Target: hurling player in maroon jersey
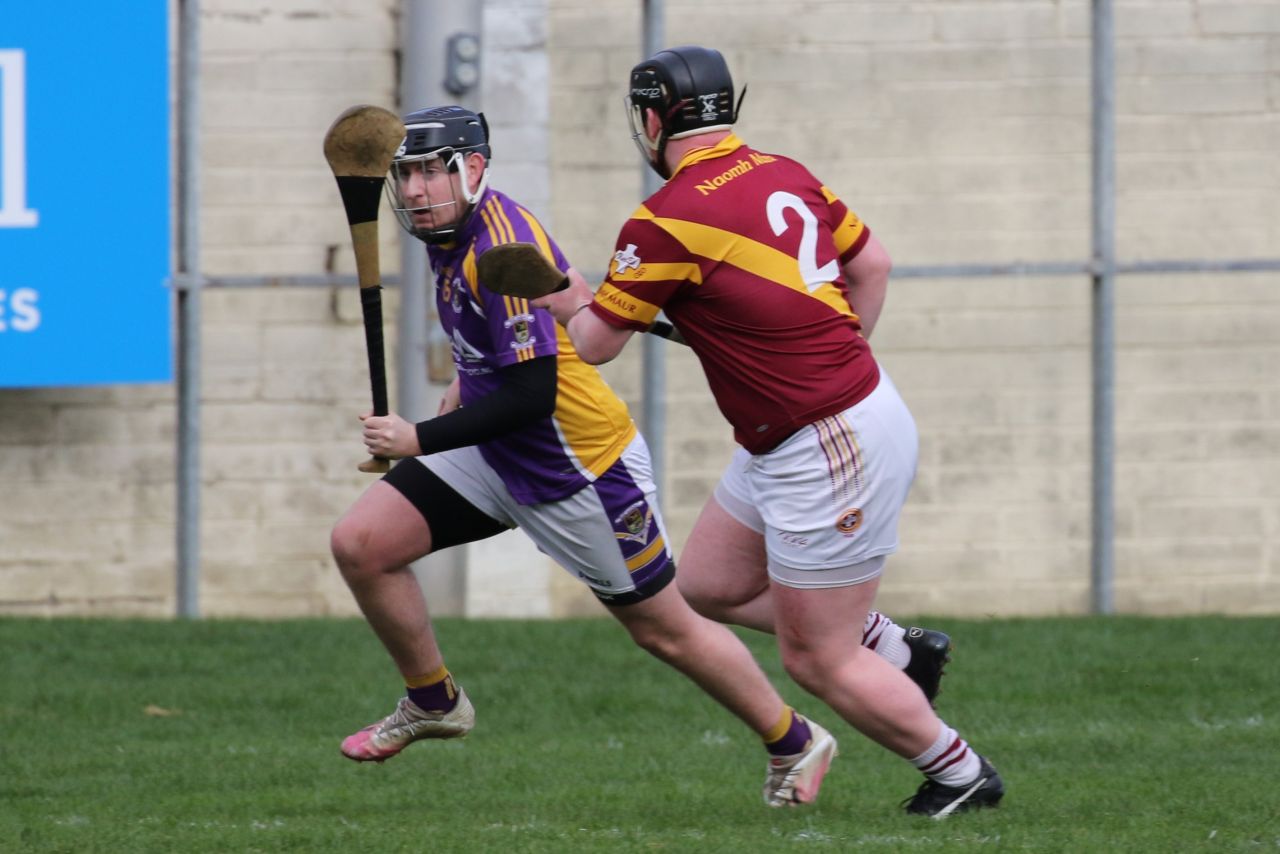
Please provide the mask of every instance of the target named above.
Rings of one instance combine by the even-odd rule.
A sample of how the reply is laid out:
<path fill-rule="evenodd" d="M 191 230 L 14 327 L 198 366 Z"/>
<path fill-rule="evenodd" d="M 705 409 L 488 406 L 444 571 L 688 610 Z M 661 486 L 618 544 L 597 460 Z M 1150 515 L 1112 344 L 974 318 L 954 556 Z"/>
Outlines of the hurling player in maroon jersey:
<path fill-rule="evenodd" d="M 583 359 L 596 365 L 616 357 L 634 332 L 647 330 L 662 310 L 699 357 L 715 400 L 741 446 L 701 514 L 682 555 L 679 589 L 697 609 L 714 618 L 776 633 L 786 672 L 868 737 L 914 764 L 926 778 L 905 809 L 937 817 L 999 803 L 1005 788 L 995 768 L 934 713 L 923 686 L 859 641 L 883 619 L 873 606 L 885 560 L 898 546 L 897 521 L 915 475 L 918 436 L 910 413 L 866 341 L 880 314 L 891 266 L 889 254 L 864 223 L 802 165 L 784 156 L 753 150 L 731 131 L 739 108 L 726 62 L 718 51 L 689 45 L 659 52 L 632 69 L 627 103 L 634 138 L 647 162 L 667 181 L 622 226 L 606 280 L 594 295 L 583 281 L 533 304 L 552 310 Z M 804 779 L 816 742 L 789 757 L 774 758 L 778 774 Z M 927 632 L 913 629 L 886 639 L 910 653 Z"/>

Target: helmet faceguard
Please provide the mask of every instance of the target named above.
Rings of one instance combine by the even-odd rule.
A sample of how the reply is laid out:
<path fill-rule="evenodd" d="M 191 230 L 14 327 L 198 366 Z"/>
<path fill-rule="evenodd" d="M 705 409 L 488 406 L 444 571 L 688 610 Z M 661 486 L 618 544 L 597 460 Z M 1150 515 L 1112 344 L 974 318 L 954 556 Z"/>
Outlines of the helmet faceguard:
<path fill-rule="evenodd" d="M 664 178 L 670 178 L 664 155 L 668 141 L 707 132 L 730 129 L 737 120 L 741 97 L 735 105 L 733 81 L 723 56 L 717 50 L 694 46 L 684 46 L 661 51 L 632 68 L 629 91 L 625 101 L 634 141 L 646 160 Z M 645 124 L 646 112 L 653 109 L 661 122 L 656 138 L 649 137 Z"/>
<path fill-rule="evenodd" d="M 482 115 L 453 105 L 410 113 L 403 118 L 407 135 L 393 159 L 385 186 L 389 202 L 400 224 L 406 231 L 427 243 L 441 244 L 450 242 L 466 222 L 487 187 L 490 155 L 487 123 Z M 473 152 L 483 155 L 485 162 L 477 188 L 472 192 L 465 165 L 467 158 Z M 448 175 L 447 181 L 440 181 L 441 173 Z M 455 190 L 455 175 L 460 186 Z"/>

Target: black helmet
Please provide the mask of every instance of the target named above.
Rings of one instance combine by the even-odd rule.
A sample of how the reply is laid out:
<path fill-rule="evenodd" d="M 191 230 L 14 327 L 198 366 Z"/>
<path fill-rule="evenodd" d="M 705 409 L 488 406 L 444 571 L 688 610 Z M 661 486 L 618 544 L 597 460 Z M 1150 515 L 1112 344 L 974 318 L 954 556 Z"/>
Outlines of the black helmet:
<path fill-rule="evenodd" d="M 630 77 L 630 90 L 626 101 L 635 141 L 660 174 L 666 177 L 663 155 L 667 141 L 703 132 L 727 129 L 736 121 L 741 99 L 735 105 L 733 81 L 726 62 L 720 51 L 698 46 L 682 46 L 660 51 L 633 67 Z M 661 130 L 658 139 L 649 141 L 645 132 L 644 118 L 646 109 L 653 109 L 661 120 Z"/>
<path fill-rule="evenodd" d="M 488 164 L 491 156 L 487 123 L 483 115 L 458 106 L 442 106 L 409 113 L 402 117 L 406 128 L 406 135 L 391 164 L 386 189 L 391 206 L 403 228 L 410 233 L 428 243 L 447 243 L 466 221 L 485 190 L 489 178 Z M 450 173 L 459 172 L 467 154 L 477 152 L 485 157 L 485 166 L 477 189 L 472 193 L 464 178 L 461 190 L 467 208 L 455 220 L 444 226 L 426 228 L 414 225 L 414 213 L 457 204 L 458 200 L 452 196 L 444 200 L 427 200 L 426 205 L 411 205 L 405 201 L 404 190 L 411 172 L 427 161 L 439 160 Z"/>
<path fill-rule="evenodd" d="M 425 155 L 446 147 L 458 151 L 480 151 L 488 161 L 490 156 L 488 125 L 482 113 L 476 113 L 459 106 L 442 106 L 408 113 L 403 118 L 407 134 L 395 157 Z"/>

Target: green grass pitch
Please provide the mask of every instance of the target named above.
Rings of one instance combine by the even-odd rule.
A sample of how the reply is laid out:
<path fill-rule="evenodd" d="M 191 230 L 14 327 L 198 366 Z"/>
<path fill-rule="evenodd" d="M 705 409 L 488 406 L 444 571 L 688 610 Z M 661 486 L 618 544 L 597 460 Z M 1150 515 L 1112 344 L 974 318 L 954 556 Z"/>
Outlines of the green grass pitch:
<path fill-rule="evenodd" d="M 0 627 L 0 852 L 599 852 L 1028 851 L 1095 852 L 1275 851 L 1280 848 L 1280 618 L 929 620 L 921 623 L 951 631 L 958 646 L 938 704 L 940 714 L 997 763 L 1009 786 L 1002 808 L 940 822 L 903 815 L 897 806 L 918 784 L 913 768 L 863 739 L 782 677 L 771 638 L 743 633 L 789 701 L 831 727 L 842 745 L 817 804 L 796 810 L 769 810 L 759 801 L 766 756 L 753 735 L 683 679 L 637 650 L 612 621 L 439 621 L 446 660 L 477 706 L 478 726 L 464 741 L 418 743 L 382 765 L 351 763 L 337 752 L 342 736 L 390 711 L 403 688 L 370 631 L 358 620 L 172 622 L 6 619 Z"/>

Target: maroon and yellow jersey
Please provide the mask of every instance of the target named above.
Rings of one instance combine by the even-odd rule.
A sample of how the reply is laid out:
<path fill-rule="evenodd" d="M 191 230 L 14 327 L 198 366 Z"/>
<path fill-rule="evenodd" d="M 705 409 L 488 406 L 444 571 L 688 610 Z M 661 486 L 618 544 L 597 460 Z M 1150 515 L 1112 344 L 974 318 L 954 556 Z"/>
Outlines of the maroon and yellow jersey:
<path fill-rule="evenodd" d="M 613 326 L 644 330 L 662 309 L 699 357 L 720 410 L 734 427 L 736 440 L 751 453 L 766 453 L 801 427 L 849 408 L 875 389 L 879 372 L 850 303 L 841 267 L 862 249 L 870 234 L 860 219 L 801 165 L 785 157 L 756 152 L 732 134 L 713 147 L 695 150 L 685 157 L 670 180 L 631 216 L 620 232 L 612 264 L 590 310 Z"/>

